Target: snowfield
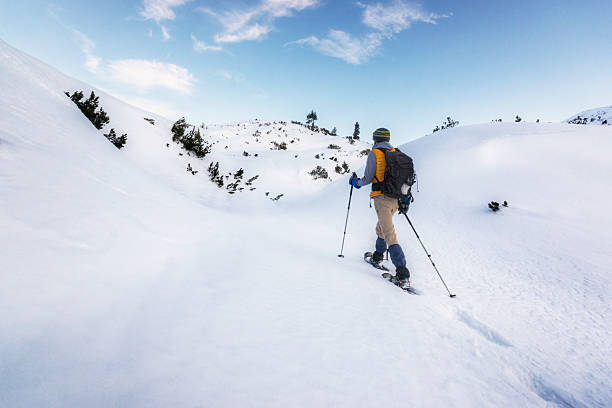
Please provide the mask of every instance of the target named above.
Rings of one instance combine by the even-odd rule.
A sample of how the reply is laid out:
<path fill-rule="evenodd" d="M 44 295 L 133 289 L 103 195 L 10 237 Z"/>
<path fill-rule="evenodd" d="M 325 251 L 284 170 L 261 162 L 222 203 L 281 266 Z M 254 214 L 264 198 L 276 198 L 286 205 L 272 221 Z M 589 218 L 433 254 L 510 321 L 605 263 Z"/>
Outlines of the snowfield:
<path fill-rule="evenodd" d="M 443 130 L 400 147 L 414 158 L 420 187 L 408 214 L 456 298 L 450 299 L 405 219 L 396 216 L 395 223 L 415 285 L 424 295 L 412 296 L 392 286 L 360 258 L 365 250 L 373 250 L 376 218 L 365 188 L 354 192 L 343 258 L 338 258 L 349 195 L 348 176 L 333 169 L 344 161 L 361 175 L 368 144 L 312 132 L 299 125 L 277 121 L 256 120 L 200 129 L 214 151 L 202 160 L 189 155 L 171 140 L 171 121 L 126 104 L 95 89 L 111 121 L 107 127 L 129 135 L 125 149 L 118 150 L 96 130 L 63 92 L 82 90 L 88 94 L 92 87 L 70 78 L 0 41 L 0 403 L 3 407 L 332 407 L 612 407 L 612 216 L 608 208 L 612 195 L 612 127 L 559 124 L 495 123 Z M 208 180 L 207 167 L 217 161 L 228 182 L 243 167 L 245 180 L 259 174 L 252 187 L 231 195 Z M 320 164 L 332 178 L 315 180 L 307 173 Z M 506 200 L 510 205 L 493 214 L 486 203 Z M 287 150 L 271 150 L 273 141 L 287 143 Z M 186 172 L 188 163 L 197 173 Z"/>

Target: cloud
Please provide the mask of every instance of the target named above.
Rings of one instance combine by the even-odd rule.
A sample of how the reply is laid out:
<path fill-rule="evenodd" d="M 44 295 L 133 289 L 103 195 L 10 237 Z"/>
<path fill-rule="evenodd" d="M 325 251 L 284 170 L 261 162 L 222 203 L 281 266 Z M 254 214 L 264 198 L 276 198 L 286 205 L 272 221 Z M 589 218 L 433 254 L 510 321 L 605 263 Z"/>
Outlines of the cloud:
<path fill-rule="evenodd" d="M 215 18 L 223 26 L 224 31 L 215 35 L 215 41 L 219 43 L 233 43 L 245 41 L 251 41 L 264 39 L 273 28 L 273 21 L 278 18 L 283 17 L 291 17 L 294 11 L 299 11 L 319 5 L 320 0 L 262 0 L 254 6 L 244 9 L 232 9 L 219 12 L 214 11 L 208 8 L 199 8 L 198 10 Z"/>
<path fill-rule="evenodd" d="M 172 38 L 166 27 L 162 25 L 160 28 L 161 28 L 161 30 L 164 41 L 167 41 Z"/>
<path fill-rule="evenodd" d="M 140 15 L 146 19 L 151 19 L 159 23 L 164 20 L 173 20 L 176 16 L 172 8 L 179 7 L 192 0 L 143 0 L 143 8 L 140 12 Z"/>
<path fill-rule="evenodd" d="M 348 33 L 338 30 L 330 29 L 327 38 L 320 39 L 314 36 L 295 41 L 288 44 L 308 45 L 312 47 L 323 55 L 339 58 L 349 63 L 357 65 L 363 63 L 370 57 L 375 54 L 382 43 L 383 36 L 378 33 L 372 33 L 362 38 L 351 37 Z"/>
<path fill-rule="evenodd" d="M 64 23 L 58 15 L 53 9 L 49 8 L 48 12 L 61 26 L 72 34 L 72 39 L 79 47 L 81 51 L 85 54 L 86 60 L 84 65 L 86 69 L 92 73 L 97 73 L 102 60 L 102 59 L 94 54 L 95 44 L 90 38 L 78 30 Z"/>
<path fill-rule="evenodd" d="M 360 37 L 354 37 L 343 31 L 330 29 L 326 38 L 320 39 L 314 36 L 291 42 L 287 44 L 309 45 L 322 54 L 341 59 L 352 64 L 360 64 L 366 62 L 371 56 L 375 55 L 385 39 L 389 39 L 410 27 L 413 23 L 418 22 L 436 24 L 438 19 L 446 18 L 452 15 L 441 15 L 424 11 L 421 6 L 401 0 L 395 0 L 386 6 L 380 3 L 369 5 L 358 3 L 356 4 L 364 9 L 362 19 L 363 24 L 375 31 L 365 34 Z"/>
<path fill-rule="evenodd" d="M 186 94 L 190 93 L 193 88 L 195 80 L 192 74 L 186 69 L 176 65 L 155 61 L 132 59 L 113 61 L 108 67 L 111 79 L 120 82 L 138 87 L 146 90 L 154 88 L 164 88 Z"/>
<path fill-rule="evenodd" d="M 220 46 L 211 45 L 207 45 L 205 42 L 198 40 L 196 36 L 192 33 L 191 36 L 194 51 L 198 52 L 199 53 L 209 51 L 221 51 L 223 48 Z"/>
<path fill-rule="evenodd" d="M 254 40 L 258 40 L 263 38 L 271 31 L 271 27 L 268 25 L 261 25 L 257 23 L 250 26 L 245 27 L 238 31 L 232 32 L 228 32 L 221 34 L 215 35 L 215 41 L 219 43 L 234 43 L 241 42 L 247 40 L 251 41 Z"/>
<path fill-rule="evenodd" d="M 102 60 L 94 54 L 95 43 L 88 37 L 84 34 L 74 28 L 70 28 L 74 41 L 78 44 L 81 51 L 85 54 L 86 60 L 84 65 L 87 70 L 94 74 L 98 72 L 98 69 Z"/>
<path fill-rule="evenodd" d="M 388 36 L 399 33 L 404 30 L 408 29 L 415 22 L 420 22 L 436 24 L 438 19 L 449 17 L 448 15 L 440 15 L 422 10 L 421 6 L 405 2 L 406 1 L 396 0 L 390 6 L 385 6 L 380 3 L 372 5 L 366 5 L 358 3 L 359 6 L 364 8 L 363 19 L 364 24 Z"/>
<path fill-rule="evenodd" d="M 217 74 L 227 80 L 232 81 L 238 84 L 244 83 L 246 81 L 244 76 L 240 73 L 234 74 L 224 70 L 221 70 L 217 72 Z"/>

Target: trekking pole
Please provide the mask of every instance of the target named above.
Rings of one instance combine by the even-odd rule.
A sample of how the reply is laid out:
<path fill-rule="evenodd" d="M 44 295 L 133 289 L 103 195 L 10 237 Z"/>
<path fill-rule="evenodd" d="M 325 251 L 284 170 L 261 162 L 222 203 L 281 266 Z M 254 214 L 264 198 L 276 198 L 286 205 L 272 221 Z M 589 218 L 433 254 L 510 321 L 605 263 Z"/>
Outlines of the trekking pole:
<path fill-rule="evenodd" d="M 406 213 L 403 213 L 408 221 L 411 227 L 424 250 L 433 266 L 438 275 L 445 287 L 448 292 L 450 297 L 452 298 L 456 297 L 456 295 L 451 293 L 448 287 L 442 277 L 431 257 L 431 256 L 425 247 L 418 234 L 408 216 Z"/>
<path fill-rule="evenodd" d="M 337 256 L 342 258 L 344 257 L 343 253 L 343 249 L 345 240 L 347 226 L 350 208 L 351 200 L 352 199 L 353 185 L 351 185 L 350 193 L 349 198 L 347 212 L 344 230 L 343 238 L 342 242 L 341 253 Z M 357 174 L 353 173 L 355 177 L 356 175 Z"/>

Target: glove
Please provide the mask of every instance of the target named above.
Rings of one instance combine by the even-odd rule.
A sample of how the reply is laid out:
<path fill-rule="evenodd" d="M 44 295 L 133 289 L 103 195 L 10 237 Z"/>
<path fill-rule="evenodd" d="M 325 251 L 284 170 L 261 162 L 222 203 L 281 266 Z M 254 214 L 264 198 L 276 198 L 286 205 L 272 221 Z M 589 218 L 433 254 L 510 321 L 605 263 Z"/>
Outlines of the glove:
<path fill-rule="evenodd" d="M 357 184 L 357 183 L 359 179 L 356 174 L 357 173 L 353 173 L 350 179 L 349 180 L 349 184 L 354 187 L 358 189 L 362 187 Z"/>
<path fill-rule="evenodd" d="M 413 200 L 412 194 L 408 196 L 398 199 L 398 210 L 400 214 L 406 214 L 408 210 L 410 204 Z"/>

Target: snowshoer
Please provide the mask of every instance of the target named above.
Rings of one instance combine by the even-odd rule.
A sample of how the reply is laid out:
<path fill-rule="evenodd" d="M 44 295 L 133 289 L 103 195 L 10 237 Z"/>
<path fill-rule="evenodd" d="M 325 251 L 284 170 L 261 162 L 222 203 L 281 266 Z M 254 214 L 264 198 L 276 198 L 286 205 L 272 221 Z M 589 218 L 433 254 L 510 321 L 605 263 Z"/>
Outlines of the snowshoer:
<path fill-rule="evenodd" d="M 376 266 L 381 264 L 384 253 L 388 250 L 393 264 L 396 269 L 395 278 L 401 281 L 407 281 L 411 275 L 406 267 L 406 261 L 404 253 L 398 242 L 392 219 L 393 215 L 398 212 L 400 204 L 399 200 L 385 195 L 381 191 L 386 169 L 385 151 L 395 151 L 394 147 L 389 143 L 390 137 L 390 131 L 385 128 L 380 128 L 373 132 L 374 145 L 368 155 L 367 162 L 363 177 L 359 179 L 354 173 L 348 183 L 358 189 L 372 183 L 372 191 L 369 198 L 373 200 L 378 220 L 376 227 L 376 236 L 375 250 L 370 261 Z"/>

